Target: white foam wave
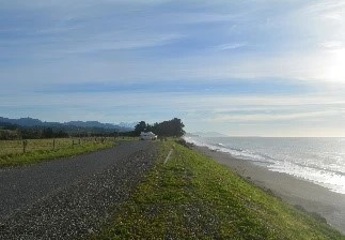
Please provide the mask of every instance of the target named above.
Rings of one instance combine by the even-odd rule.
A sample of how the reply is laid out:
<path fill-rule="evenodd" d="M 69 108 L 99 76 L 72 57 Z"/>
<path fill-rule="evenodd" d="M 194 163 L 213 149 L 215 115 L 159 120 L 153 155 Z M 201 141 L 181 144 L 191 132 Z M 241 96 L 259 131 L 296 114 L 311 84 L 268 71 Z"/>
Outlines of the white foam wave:
<path fill-rule="evenodd" d="M 343 161 L 343 156 L 333 158 L 333 164 L 331 163 L 324 165 L 320 163 L 317 165 L 311 161 L 304 161 L 304 164 L 295 163 L 292 156 L 281 156 L 281 159 L 273 159 L 269 157 L 258 153 L 254 153 L 248 150 L 238 149 L 233 149 L 222 143 L 217 143 L 213 144 L 206 141 L 206 139 L 200 138 L 185 137 L 186 141 L 194 144 L 197 146 L 206 147 L 212 150 L 227 153 L 239 159 L 251 161 L 255 164 L 267 167 L 271 171 L 284 173 L 319 185 L 325 187 L 331 191 L 342 194 L 345 194 L 345 174 L 344 169 L 340 163 L 335 164 L 334 162 Z M 324 157 L 328 156 L 332 153 L 329 153 Z M 336 153 L 332 152 L 333 156 Z"/>
<path fill-rule="evenodd" d="M 243 160 L 247 160 L 262 164 L 270 164 L 274 163 L 274 161 L 268 157 L 259 154 L 253 153 L 247 150 L 243 150 L 233 149 L 226 147 L 223 143 L 219 143 L 215 145 L 204 142 L 202 139 L 197 139 L 189 137 L 185 137 L 184 139 L 188 142 L 201 147 L 206 147 L 211 150 L 220 152 L 227 153 L 235 157 Z"/>
<path fill-rule="evenodd" d="M 268 169 L 272 171 L 289 174 L 298 178 L 306 180 L 325 187 L 334 192 L 342 194 L 345 194 L 345 175 L 324 169 L 318 169 L 306 166 L 301 166 L 294 164 L 290 162 L 276 162 L 276 163 L 268 166 Z"/>

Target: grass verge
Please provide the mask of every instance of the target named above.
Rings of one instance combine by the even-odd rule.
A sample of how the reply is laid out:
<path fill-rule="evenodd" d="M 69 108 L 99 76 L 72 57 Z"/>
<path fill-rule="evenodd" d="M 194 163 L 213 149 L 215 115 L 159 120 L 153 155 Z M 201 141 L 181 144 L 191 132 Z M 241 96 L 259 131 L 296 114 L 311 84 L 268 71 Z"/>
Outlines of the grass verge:
<path fill-rule="evenodd" d="M 114 146 L 114 142 L 109 141 L 102 143 L 89 143 L 81 145 L 76 145 L 58 149 L 54 150 L 39 150 L 23 153 L 18 153 L 8 154 L 0 157 L 0 168 L 7 167 L 19 166 L 24 165 L 28 165 L 59 158 L 68 157 L 78 155 L 85 153 L 96 151 L 112 147 Z"/>
<path fill-rule="evenodd" d="M 293 240 L 300 239 L 345 239 L 340 233 L 332 229 L 325 223 L 317 220 L 311 216 L 284 203 L 277 198 L 252 185 L 227 168 L 196 152 L 178 144 L 169 141 L 161 143 L 159 160 L 157 164 L 137 190 L 106 227 L 99 234 L 92 237 L 93 240 L 106 239 L 252 239 L 289 239 Z M 170 159 L 166 164 L 162 163 L 172 147 L 174 149 Z"/>

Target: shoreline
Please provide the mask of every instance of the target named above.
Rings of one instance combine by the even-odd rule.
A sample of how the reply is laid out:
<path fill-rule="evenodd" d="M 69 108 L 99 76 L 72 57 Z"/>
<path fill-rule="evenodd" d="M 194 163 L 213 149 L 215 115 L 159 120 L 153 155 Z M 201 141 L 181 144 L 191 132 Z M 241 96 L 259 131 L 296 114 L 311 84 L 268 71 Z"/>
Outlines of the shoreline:
<path fill-rule="evenodd" d="M 301 207 L 309 212 L 318 214 L 327 220 L 327 223 L 345 235 L 345 195 L 332 192 L 326 188 L 305 180 L 299 179 L 285 173 L 273 172 L 262 166 L 256 165 L 250 161 L 238 159 L 226 153 L 211 150 L 206 147 L 195 146 L 193 149 L 210 157 L 221 164 L 231 168 L 238 174 L 243 177 L 250 180 L 254 184 L 262 188 L 267 189 L 284 201 L 292 205 Z"/>

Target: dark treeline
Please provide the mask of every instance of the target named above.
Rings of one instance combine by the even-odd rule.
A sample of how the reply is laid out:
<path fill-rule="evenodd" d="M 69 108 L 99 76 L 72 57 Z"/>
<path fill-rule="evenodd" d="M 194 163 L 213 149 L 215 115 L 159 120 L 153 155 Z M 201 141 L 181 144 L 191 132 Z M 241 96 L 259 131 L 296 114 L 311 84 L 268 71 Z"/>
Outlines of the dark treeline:
<path fill-rule="evenodd" d="M 146 132 L 151 131 L 160 137 L 178 137 L 182 136 L 185 132 L 183 129 L 184 125 L 180 119 L 176 118 L 168 121 L 164 121 L 159 123 L 155 123 L 152 125 L 148 124 L 144 121 L 139 122 L 135 127 L 133 131 L 122 132 L 111 129 L 104 128 L 98 127 L 85 127 L 67 126 L 63 127 L 59 126 L 46 127 L 42 126 L 27 127 L 5 122 L 0 122 L 0 140 L 30 139 L 53 138 L 80 137 L 107 137 L 130 136 L 134 137 L 139 136 L 141 132 Z"/>
<path fill-rule="evenodd" d="M 174 119 L 168 121 L 164 121 L 159 123 L 155 123 L 152 125 L 148 124 L 144 121 L 139 122 L 135 127 L 133 134 L 136 136 L 139 136 L 141 132 L 148 132 L 150 131 L 154 133 L 160 137 L 180 137 L 185 134 L 185 131 L 183 130 L 184 126 L 183 122 L 179 119 L 178 118 L 174 118 Z"/>
<path fill-rule="evenodd" d="M 62 130 L 54 130 L 51 128 L 46 128 L 32 127 L 28 128 L 18 127 L 14 129 L 10 129 L 2 127 L 2 129 L 0 129 L 0 140 L 6 140 L 27 139 L 31 139 L 52 138 L 63 138 L 68 137 L 71 135 L 66 132 Z"/>
<path fill-rule="evenodd" d="M 28 139 L 32 139 L 55 138 L 78 137 L 99 137 L 118 136 L 119 134 L 113 130 L 100 128 L 92 128 L 70 127 L 72 126 L 61 128 L 63 127 L 44 127 L 40 126 L 30 127 L 25 127 L 8 123 L 0 123 L 0 140 L 5 140 Z"/>

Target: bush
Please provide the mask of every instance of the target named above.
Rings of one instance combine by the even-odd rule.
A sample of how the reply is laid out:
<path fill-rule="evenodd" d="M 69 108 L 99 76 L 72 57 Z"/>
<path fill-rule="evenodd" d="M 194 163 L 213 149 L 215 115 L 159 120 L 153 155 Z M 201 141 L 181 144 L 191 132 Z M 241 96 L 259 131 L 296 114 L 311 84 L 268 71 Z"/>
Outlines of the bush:
<path fill-rule="evenodd" d="M 195 144 L 189 143 L 184 139 L 180 138 L 177 140 L 176 139 L 176 143 L 177 143 L 187 148 L 191 149 L 194 145 Z"/>

